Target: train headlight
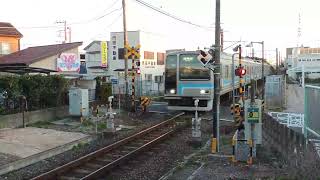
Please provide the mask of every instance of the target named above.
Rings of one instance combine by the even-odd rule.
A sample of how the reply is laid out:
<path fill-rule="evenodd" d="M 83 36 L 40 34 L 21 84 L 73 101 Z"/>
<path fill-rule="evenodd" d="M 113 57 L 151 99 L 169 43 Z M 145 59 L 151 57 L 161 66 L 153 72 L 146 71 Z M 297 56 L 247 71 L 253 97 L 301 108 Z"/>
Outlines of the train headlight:
<path fill-rule="evenodd" d="M 175 89 L 171 89 L 170 92 L 171 94 L 175 94 L 176 90 Z"/>
<path fill-rule="evenodd" d="M 209 90 L 200 90 L 200 94 L 208 94 L 209 92 Z"/>

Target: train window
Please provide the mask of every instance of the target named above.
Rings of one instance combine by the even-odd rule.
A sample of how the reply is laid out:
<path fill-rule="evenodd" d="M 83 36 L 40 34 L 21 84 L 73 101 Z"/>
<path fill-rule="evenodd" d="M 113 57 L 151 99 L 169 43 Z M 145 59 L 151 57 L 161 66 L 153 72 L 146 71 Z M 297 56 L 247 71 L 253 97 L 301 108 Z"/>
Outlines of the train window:
<path fill-rule="evenodd" d="M 179 75 L 180 79 L 185 80 L 191 80 L 195 79 L 200 80 L 209 80 L 210 78 L 210 73 L 208 69 L 203 67 L 201 63 L 197 60 L 197 54 L 183 54 L 179 56 L 179 63 L 180 67 L 179 69 L 180 73 Z"/>
<path fill-rule="evenodd" d="M 225 79 L 228 79 L 229 77 L 229 66 L 227 65 L 225 65 Z"/>

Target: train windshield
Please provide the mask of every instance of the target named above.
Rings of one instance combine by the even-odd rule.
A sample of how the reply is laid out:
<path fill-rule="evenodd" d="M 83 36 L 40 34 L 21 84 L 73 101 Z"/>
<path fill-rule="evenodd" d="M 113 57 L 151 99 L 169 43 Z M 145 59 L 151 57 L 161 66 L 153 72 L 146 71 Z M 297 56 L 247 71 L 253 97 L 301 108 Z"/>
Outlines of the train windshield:
<path fill-rule="evenodd" d="M 165 75 L 167 80 L 172 79 L 172 80 L 176 80 L 176 74 L 177 60 L 177 56 L 175 55 L 169 55 L 168 57 L 167 55 L 166 62 L 166 71 Z"/>
<path fill-rule="evenodd" d="M 179 56 L 179 63 L 180 79 L 183 80 L 210 80 L 210 73 L 208 69 L 202 66 L 202 65 L 197 59 L 197 55 L 195 54 L 183 54 Z"/>

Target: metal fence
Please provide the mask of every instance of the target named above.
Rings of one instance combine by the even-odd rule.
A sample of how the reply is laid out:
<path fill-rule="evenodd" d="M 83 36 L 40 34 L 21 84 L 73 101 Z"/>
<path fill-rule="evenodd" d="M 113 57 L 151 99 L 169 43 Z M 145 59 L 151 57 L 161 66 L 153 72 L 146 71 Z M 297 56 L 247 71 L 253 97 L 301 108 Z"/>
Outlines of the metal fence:
<path fill-rule="evenodd" d="M 266 77 L 265 90 L 265 102 L 267 109 L 271 109 L 276 110 L 274 109 L 280 110 L 286 106 L 286 98 L 285 100 L 286 92 L 286 85 L 285 76 L 281 75 L 271 75 L 273 76 L 268 76 Z"/>
<path fill-rule="evenodd" d="M 139 97 L 142 96 L 160 96 L 164 94 L 164 87 L 163 82 L 156 82 L 152 80 L 143 80 L 135 78 L 135 96 Z M 120 78 L 122 79 L 118 79 L 115 81 L 113 81 L 112 87 L 113 95 L 124 94 L 125 94 L 125 82 L 124 78 Z M 128 78 L 128 92 L 131 96 L 132 88 L 132 83 L 131 78 L 132 77 Z"/>
<path fill-rule="evenodd" d="M 67 105 L 69 104 L 69 101 L 67 93 L 63 93 L 61 97 L 50 98 L 50 102 L 49 100 L 44 100 L 48 97 L 42 97 L 38 99 L 33 99 L 29 97 L 25 97 L 24 95 L 17 95 L 13 97 L 9 97 L 5 91 L 1 92 L 0 93 L 0 115 L 14 114 L 17 113 L 24 111 L 31 111 L 48 108 Z"/>
<path fill-rule="evenodd" d="M 313 136 L 320 137 L 320 90 L 320 86 L 316 86 L 306 85 L 305 88 L 304 110 L 305 114 L 305 128 L 306 128 L 305 132 L 307 132 L 306 135 L 306 136 L 315 137 Z"/>

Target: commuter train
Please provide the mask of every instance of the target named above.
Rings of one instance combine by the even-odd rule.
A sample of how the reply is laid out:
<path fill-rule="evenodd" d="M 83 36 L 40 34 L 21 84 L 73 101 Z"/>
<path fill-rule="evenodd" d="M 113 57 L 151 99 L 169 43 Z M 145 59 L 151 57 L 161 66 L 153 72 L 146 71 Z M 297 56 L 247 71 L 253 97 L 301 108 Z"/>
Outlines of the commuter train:
<path fill-rule="evenodd" d="M 194 111 L 195 109 L 194 101 L 199 98 L 198 107 L 198 111 L 208 111 L 212 110 L 213 99 L 214 93 L 213 72 L 209 69 L 203 66 L 197 59 L 199 52 L 195 51 L 179 51 L 167 54 L 165 68 L 165 93 L 164 98 L 168 101 L 168 110 Z M 221 52 L 220 57 L 221 69 L 220 93 L 221 95 L 232 92 L 232 73 L 235 73 L 232 69 L 232 55 Z M 242 65 L 246 70 L 246 75 L 244 76 L 245 84 L 249 84 L 251 79 L 261 79 L 261 75 L 262 67 L 260 62 L 256 62 L 248 58 L 242 58 Z M 264 76 L 268 75 L 271 71 L 271 66 L 266 63 L 264 65 Z M 235 76 L 235 87 L 239 88 L 239 77 Z M 237 68 L 238 64 L 238 57 L 235 57 L 234 67 Z"/>

